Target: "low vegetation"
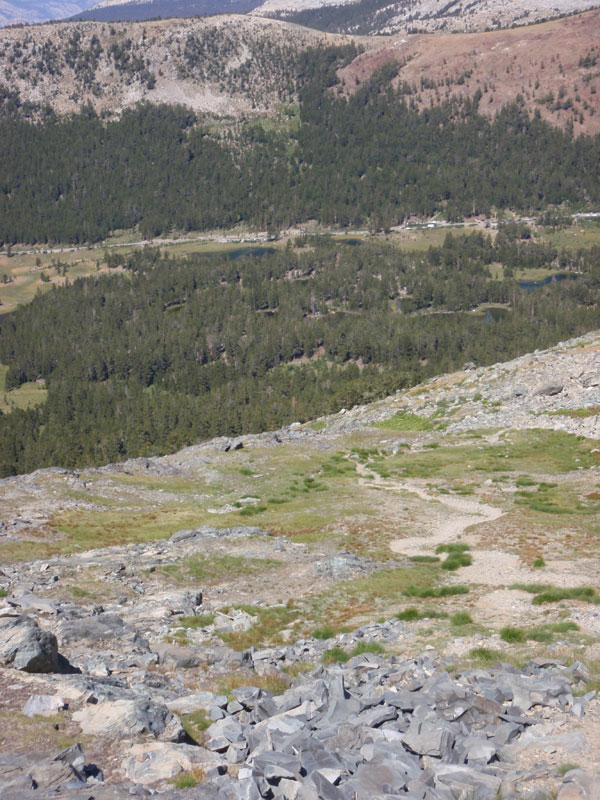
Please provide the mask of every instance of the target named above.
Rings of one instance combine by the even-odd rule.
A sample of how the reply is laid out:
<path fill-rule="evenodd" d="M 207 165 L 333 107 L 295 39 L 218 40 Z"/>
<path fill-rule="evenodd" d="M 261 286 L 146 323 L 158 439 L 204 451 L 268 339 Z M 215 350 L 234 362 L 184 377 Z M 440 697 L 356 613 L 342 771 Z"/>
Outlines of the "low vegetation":
<path fill-rule="evenodd" d="M 593 587 L 558 587 L 545 584 L 524 584 L 518 583 L 510 586 L 511 589 L 525 591 L 533 595 L 532 603 L 535 605 L 540 605 L 559 602 L 563 600 L 577 600 L 596 604 L 600 603 L 600 598 Z"/>

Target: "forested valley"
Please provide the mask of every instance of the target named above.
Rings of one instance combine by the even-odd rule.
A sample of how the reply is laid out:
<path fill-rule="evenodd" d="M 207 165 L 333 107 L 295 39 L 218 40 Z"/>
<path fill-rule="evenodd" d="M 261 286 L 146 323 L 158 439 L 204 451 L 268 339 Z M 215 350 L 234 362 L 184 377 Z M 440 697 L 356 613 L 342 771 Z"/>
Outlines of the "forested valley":
<path fill-rule="evenodd" d="M 288 125 L 279 127 L 255 121 L 217 126 L 182 107 L 144 105 L 124 112 L 118 120 L 104 121 L 89 108 L 72 117 L 58 118 L 50 112 L 33 123 L 8 91 L 0 92 L 0 155 L 3 167 L 0 179 L 0 242 L 85 242 L 102 240 L 113 230 L 137 227 L 145 238 L 168 232 L 228 228 L 240 223 L 271 232 L 315 218 L 324 225 L 385 227 L 399 223 L 411 215 L 430 216 L 439 211 L 452 220 L 497 209 L 538 210 L 555 203 L 592 204 L 600 201 L 600 136 L 573 136 L 572 127 L 561 130 L 528 113 L 519 103 L 508 106 L 492 120 L 478 113 L 481 91 L 470 99 L 451 99 L 438 106 L 421 110 L 411 100 L 411 87 L 389 88 L 398 67 L 385 65 L 349 98 L 339 92 L 336 70 L 357 55 L 354 45 L 300 53 L 296 67 L 299 106 Z"/>
<path fill-rule="evenodd" d="M 518 226 L 509 226 L 493 240 L 484 234 L 448 235 L 443 245 L 420 254 L 404 252 L 382 241 L 340 242 L 331 237 L 302 237 L 282 248 L 232 260 L 226 257 L 165 258 L 157 248 L 144 248 L 127 257 L 114 274 L 79 279 L 66 288 L 56 288 L 6 317 L 1 325 L 0 362 L 9 365 L 7 388 L 44 377 L 49 393 L 45 405 L 0 416 L 0 474 L 7 476 L 47 465 L 81 466 L 170 451 L 202 439 L 271 429 L 384 396 L 438 373 L 462 367 L 467 360 L 484 365 L 534 350 L 599 326 L 600 320 L 600 247 L 568 255 L 520 236 Z M 509 276 L 512 269 L 550 264 L 573 272 L 577 277 L 528 292 Z M 504 304 L 503 314 L 470 313 L 485 303 Z M 505 264 L 505 280 L 492 278 L 492 264 Z"/>
<path fill-rule="evenodd" d="M 48 392 L 45 404 L 0 415 L 0 476 L 52 465 L 76 467 L 171 451 L 202 439 L 271 429 L 374 399 L 470 361 L 483 365 L 542 347 L 600 326 L 600 252 L 597 247 L 568 254 L 521 235 L 520 227 L 508 225 L 492 236 L 448 236 L 443 246 L 407 253 L 382 240 L 341 242 L 329 236 L 300 237 L 286 246 L 232 260 L 191 255 L 174 258 L 154 247 L 106 259 L 111 272 L 82 279 L 38 297 L 0 321 L 0 363 L 7 365 L 6 389 L 44 378 Z M 338 93 L 336 69 L 357 54 L 353 46 L 302 53 L 297 68 L 299 111 L 284 127 L 251 122 L 216 128 L 184 108 L 143 105 L 108 123 L 89 109 L 67 119 L 48 114 L 34 123 L 5 91 L 0 122 L 0 239 L 4 242 L 92 242 L 119 228 L 137 228 L 142 236 L 244 224 L 276 233 L 282 227 L 314 219 L 327 226 L 367 225 L 377 231 L 414 215 L 441 213 L 449 220 L 500 210 L 542 210 L 563 204 L 586 205 L 600 201 L 600 137 L 572 136 L 513 105 L 491 120 L 478 113 L 479 96 L 418 111 L 406 87 L 389 88 L 395 65 L 385 66 L 349 98 Z M 576 277 L 528 293 L 512 278 L 515 269 L 551 266 Z M 503 305 L 502 314 L 471 313 L 484 304 Z"/>

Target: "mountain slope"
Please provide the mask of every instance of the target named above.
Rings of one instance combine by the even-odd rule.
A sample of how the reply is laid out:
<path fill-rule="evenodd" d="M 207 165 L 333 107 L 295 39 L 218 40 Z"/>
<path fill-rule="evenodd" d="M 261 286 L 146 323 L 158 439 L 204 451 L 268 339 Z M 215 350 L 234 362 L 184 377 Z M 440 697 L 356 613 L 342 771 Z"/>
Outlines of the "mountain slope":
<path fill-rule="evenodd" d="M 6 84 L 5 97 L 15 93 L 19 102 L 51 106 L 59 115 L 76 111 L 84 104 L 91 103 L 98 112 L 118 113 L 142 100 L 155 104 L 176 102 L 197 111 L 233 117 L 274 111 L 278 104 L 296 101 L 297 56 L 309 47 L 348 42 L 346 37 L 309 30 L 284 22 L 248 16 L 227 15 L 203 19 L 106 24 L 91 22 L 43 25 L 26 29 L 4 29 L 0 34 L 0 85 Z M 392 61 L 397 65 L 392 83 L 406 94 L 406 100 L 420 108 L 438 104 L 452 96 L 471 97 L 481 92 L 480 112 L 492 116 L 508 102 L 518 102 L 531 116 L 538 111 L 545 120 L 563 127 L 573 124 L 575 134 L 600 132 L 600 10 L 513 30 L 466 34 L 418 34 L 390 37 L 357 37 L 352 40 L 364 51 L 339 74 L 347 94 L 354 92 L 382 65 Z"/>
<path fill-rule="evenodd" d="M 88 10 L 74 16 L 75 19 L 80 19 L 102 21 L 140 21 L 159 18 L 183 18 L 216 14 L 243 14 L 253 10 L 258 5 L 258 0 L 191 0 L 132 0 L 122 3 L 109 1 L 97 4 Z"/>
<path fill-rule="evenodd" d="M 0 82 L 19 94 L 20 102 L 49 105 L 60 114 L 78 111 L 81 106 L 90 102 L 98 112 L 118 113 L 142 100 L 154 103 L 182 104 L 196 111 L 234 116 L 273 109 L 277 103 L 294 101 L 295 97 L 295 61 L 299 52 L 327 40 L 331 35 L 311 31 L 279 21 L 229 15 L 210 18 L 107 25 L 94 22 L 50 24 L 24 29 L 5 29 L 0 34 Z"/>
<path fill-rule="evenodd" d="M 0 28 L 9 25 L 38 23 L 53 19 L 57 20 L 72 16 L 88 8 L 93 5 L 94 0 L 0 0 Z"/>
<path fill-rule="evenodd" d="M 537 113 L 553 124 L 564 127 L 573 124 L 575 134 L 600 132 L 600 11 L 595 10 L 567 18 L 516 29 L 484 33 L 407 35 L 376 40 L 379 46 L 360 55 L 340 73 L 347 93 L 354 92 L 385 63 L 396 62 L 398 69 L 392 84 L 406 92 L 406 100 L 422 108 L 437 104 L 452 96 L 471 97 L 480 95 L 479 112 L 492 116 L 508 103 L 516 102 L 532 114 Z"/>
<path fill-rule="evenodd" d="M 550 3 L 546 0 L 529 0 L 525 3 L 514 0 L 398 0 L 360 0 L 348 3 L 341 3 L 337 0 L 267 0 L 253 13 L 279 16 L 306 26 L 339 33 L 384 34 L 403 32 L 451 31 L 456 32 L 479 31 L 528 24 L 583 11 L 598 6 L 598 0 L 558 0 Z"/>

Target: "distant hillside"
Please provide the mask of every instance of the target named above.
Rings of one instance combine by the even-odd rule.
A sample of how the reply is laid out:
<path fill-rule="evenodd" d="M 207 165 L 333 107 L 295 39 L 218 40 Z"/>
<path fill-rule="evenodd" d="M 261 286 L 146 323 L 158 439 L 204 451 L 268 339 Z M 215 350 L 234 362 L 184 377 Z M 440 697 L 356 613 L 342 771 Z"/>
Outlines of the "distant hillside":
<path fill-rule="evenodd" d="M 32 104 L 34 110 L 48 104 L 59 114 L 72 113 L 88 102 L 99 112 L 118 113 L 144 99 L 152 103 L 182 104 L 196 111 L 234 117 L 273 109 L 276 104 L 295 101 L 296 72 L 295 61 L 300 52 L 332 37 L 281 22 L 241 16 L 224 15 L 202 19 L 107 24 L 95 22 L 76 22 L 42 25 L 30 28 L 3 29 L 0 33 L 0 107 Z"/>
<path fill-rule="evenodd" d="M 123 3 L 103 2 L 96 5 L 90 9 L 75 15 L 73 19 L 104 21 L 141 21 L 159 18 L 187 18 L 197 16 L 206 16 L 216 14 L 244 14 L 254 9 L 259 4 L 259 0 L 150 0 L 146 3 L 142 0 L 132 0 Z"/>
<path fill-rule="evenodd" d="M 71 22 L 0 31 L 0 110 L 31 105 L 34 110 L 49 104 L 59 115 L 76 111 L 89 102 L 99 112 L 117 114 L 143 100 L 155 104 L 178 103 L 196 111 L 235 118 L 274 111 L 279 104 L 297 102 L 297 57 L 309 47 L 348 42 L 349 38 L 310 30 L 289 23 L 252 16 L 224 15 L 212 18 L 128 23 Z M 423 109 L 452 97 L 480 97 L 479 112 L 491 117 L 507 103 L 518 102 L 531 116 L 537 113 L 553 124 L 566 127 L 572 124 L 575 135 L 600 132 L 600 11 L 596 10 L 564 19 L 510 30 L 465 34 L 410 34 L 393 37 L 361 37 L 352 40 L 363 50 L 339 75 L 346 95 L 357 91 L 383 64 L 393 63 L 389 78 L 415 108 Z"/>
<path fill-rule="evenodd" d="M 363 35 L 444 31 L 462 32 L 491 30 L 544 21 L 597 7 L 600 3 L 596 0 L 530 0 L 524 3 L 519 0 L 430 0 L 361 0 L 357 2 L 344 2 L 324 0 L 267 0 L 255 10 L 256 14 L 277 16 L 303 25 L 330 32 L 359 34 Z"/>
<path fill-rule="evenodd" d="M 8 25 L 37 23 L 46 21 L 50 19 L 61 19 L 72 16 L 88 8 L 94 4 L 94 0 L 0 0 L 0 28 Z"/>
<path fill-rule="evenodd" d="M 353 93 L 377 70 L 390 61 L 396 63 L 396 74 L 391 83 L 403 91 L 407 100 L 420 109 L 439 104 L 451 96 L 480 97 L 479 112 L 491 117 L 509 102 L 516 102 L 532 115 L 538 113 L 550 123 L 564 127 L 572 125 L 575 134 L 600 132 L 600 11 L 594 10 L 580 15 L 522 28 L 484 33 L 442 35 L 438 34 L 411 35 L 377 40 L 380 45 L 360 55 L 340 74 L 347 93 Z"/>

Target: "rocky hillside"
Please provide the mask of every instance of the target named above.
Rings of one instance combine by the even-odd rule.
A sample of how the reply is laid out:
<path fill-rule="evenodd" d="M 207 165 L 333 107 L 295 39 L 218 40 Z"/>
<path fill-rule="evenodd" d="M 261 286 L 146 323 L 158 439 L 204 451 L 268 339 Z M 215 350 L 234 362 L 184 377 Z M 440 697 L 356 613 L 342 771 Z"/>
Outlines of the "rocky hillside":
<path fill-rule="evenodd" d="M 164 799 L 203 798 L 372 798 L 381 794 L 451 800 L 472 791 L 480 798 L 546 796 L 589 798 L 597 784 L 600 705 L 594 693 L 600 649 L 597 549 L 600 472 L 600 332 L 502 364 L 445 375 L 380 402 L 270 433 L 208 442 L 162 458 L 141 459 L 80 472 L 50 469 L 0 482 L 0 593 L 0 699 L 11 737 L 1 733 L 0 792 L 4 800 L 56 797 L 110 799 L 162 790 Z"/>
<path fill-rule="evenodd" d="M 98 112 L 116 113 L 143 100 L 153 103 L 178 103 L 204 113 L 235 116 L 274 108 L 276 104 L 295 101 L 296 80 L 295 59 L 300 51 L 324 41 L 327 35 L 279 22 L 235 16 L 222 16 L 202 19 L 105 24 L 92 22 L 51 24 L 30 28 L 5 29 L 0 34 L 0 85 L 5 84 L 6 92 L 17 92 L 21 102 L 50 106 L 60 114 L 78 111 L 83 104 L 91 103 Z"/>
<path fill-rule="evenodd" d="M 387 0 L 359 0 L 349 3 L 341 3 L 337 0 L 266 0 L 253 12 L 260 15 L 273 14 L 313 27 L 339 33 L 384 34 L 404 32 L 423 32 L 446 31 L 458 32 L 481 31 L 529 24 L 583 11 L 598 6 L 597 0 L 560 0 L 550 3 L 546 0 L 529 0 L 523 3 L 512 0 L 450 0 L 402 0 L 394 2 Z"/>
<path fill-rule="evenodd" d="M 42 25 L 34 28 L 6 29 L 0 33 L 0 85 L 5 103 L 29 103 L 38 109 L 46 103 L 61 115 L 79 110 L 83 104 L 91 103 L 98 112 L 114 114 L 143 100 L 153 103 L 179 103 L 203 113 L 235 117 L 274 111 L 280 104 L 296 101 L 297 55 L 309 47 L 350 41 L 347 37 L 321 33 L 274 20 L 232 15 L 200 19 L 108 24 L 89 22 Z M 404 92 L 407 100 L 421 109 L 455 96 L 480 97 L 479 111 L 491 116 L 507 103 L 515 102 L 559 126 L 573 125 L 576 134 L 600 131 L 600 11 L 591 11 L 574 17 L 517 29 L 471 34 L 418 34 L 389 37 L 357 37 L 353 40 L 363 51 L 340 75 L 346 92 L 354 92 L 383 64 L 395 62 L 397 71 L 392 83 Z"/>

